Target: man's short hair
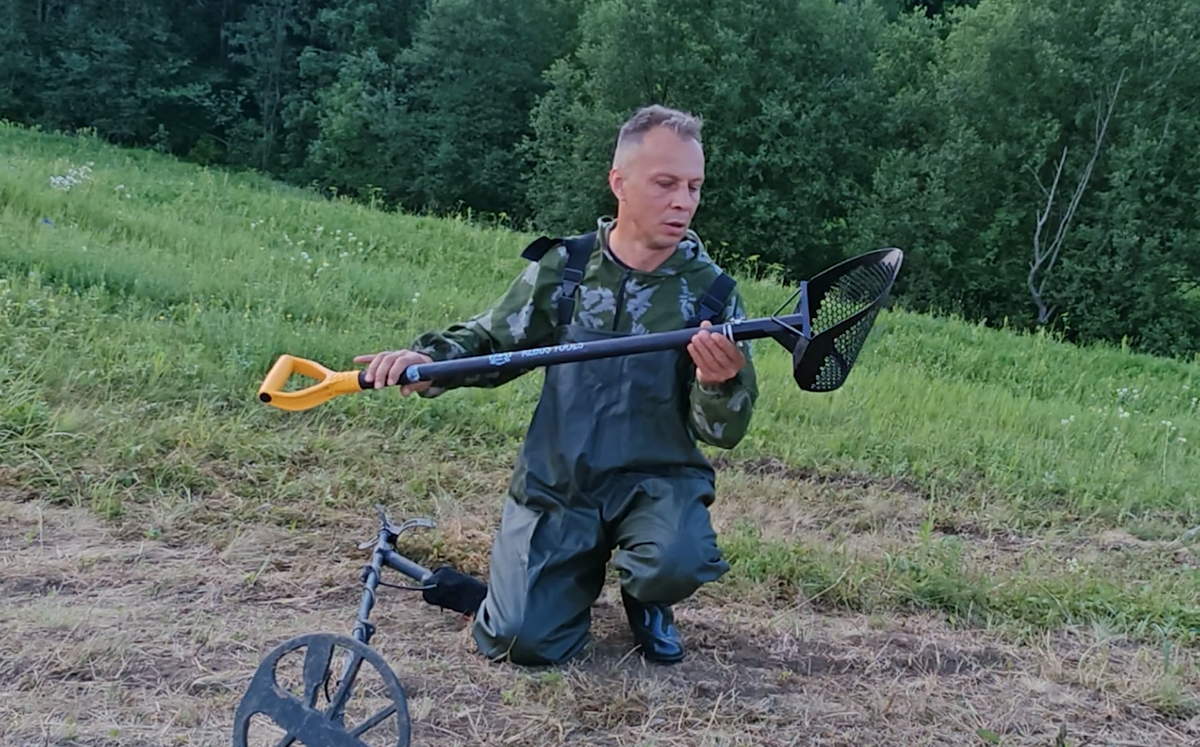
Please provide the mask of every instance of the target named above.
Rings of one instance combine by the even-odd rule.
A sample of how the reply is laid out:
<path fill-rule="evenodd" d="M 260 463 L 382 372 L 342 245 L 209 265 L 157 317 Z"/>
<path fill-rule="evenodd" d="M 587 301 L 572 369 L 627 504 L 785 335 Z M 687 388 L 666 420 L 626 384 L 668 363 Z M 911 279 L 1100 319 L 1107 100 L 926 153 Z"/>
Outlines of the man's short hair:
<path fill-rule="evenodd" d="M 647 132 L 659 127 L 665 127 L 683 139 L 691 139 L 702 144 L 701 135 L 703 123 L 699 116 L 679 110 L 655 104 L 640 108 L 624 122 L 619 131 L 613 157 L 613 165 L 617 166 L 620 155 L 629 147 L 640 143 Z"/>

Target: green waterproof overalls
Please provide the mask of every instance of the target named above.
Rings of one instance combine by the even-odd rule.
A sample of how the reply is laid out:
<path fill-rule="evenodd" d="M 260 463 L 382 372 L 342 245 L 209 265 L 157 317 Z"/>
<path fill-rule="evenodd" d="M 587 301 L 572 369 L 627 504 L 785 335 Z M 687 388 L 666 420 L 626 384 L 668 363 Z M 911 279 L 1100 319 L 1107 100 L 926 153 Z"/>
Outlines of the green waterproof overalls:
<path fill-rule="evenodd" d="M 491 553 L 488 592 L 476 617 L 473 635 L 483 655 L 526 665 L 557 664 L 578 654 L 589 639 L 590 608 L 601 592 L 609 559 L 617 570 L 630 619 L 649 615 L 637 602 L 668 606 L 686 598 L 703 584 L 719 578 L 730 568 L 718 549 L 708 510 L 714 499 L 715 472 L 697 446 L 688 424 L 689 388 L 694 369 L 686 350 L 671 350 L 550 366 L 545 369 L 544 387 L 518 458 Z M 571 241 L 559 309 L 558 342 L 580 342 L 615 337 L 617 333 L 586 328 L 573 322 L 574 294 L 595 240 L 592 235 Z M 714 311 L 725 307 L 709 293 L 701 307 Z M 723 275 L 726 296 L 733 284 Z"/>

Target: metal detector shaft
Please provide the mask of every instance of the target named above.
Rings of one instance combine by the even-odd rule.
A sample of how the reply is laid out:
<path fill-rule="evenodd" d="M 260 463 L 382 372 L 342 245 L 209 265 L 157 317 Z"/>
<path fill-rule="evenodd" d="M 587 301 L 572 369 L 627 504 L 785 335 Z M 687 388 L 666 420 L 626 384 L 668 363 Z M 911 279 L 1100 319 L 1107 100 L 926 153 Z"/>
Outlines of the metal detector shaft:
<path fill-rule="evenodd" d="M 403 574 L 420 584 L 427 584 L 433 575 L 431 571 L 387 547 L 378 547 L 373 554 L 371 564 L 364 569 L 364 586 L 358 614 L 352 636 L 365 644 L 369 644 L 375 628 L 369 621 L 369 616 L 375 604 L 376 597 L 375 593 L 381 579 L 382 568 L 386 567 Z M 381 530 L 381 542 L 386 535 L 385 531 Z"/>
<path fill-rule="evenodd" d="M 431 571 L 398 553 L 391 546 L 400 531 L 385 517 L 380 528 L 377 543 L 370 562 L 363 570 L 364 586 L 352 637 L 368 646 L 376 628 L 368 620 L 376 601 L 376 591 L 381 581 L 382 569 L 386 567 L 405 575 L 422 585 L 427 584 L 433 575 Z M 335 720 L 340 720 L 345 703 L 350 694 L 349 687 L 340 687 L 331 701 L 331 712 Z M 348 683 L 357 674 L 356 669 L 361 662 L 351 652 L 345 657 L 339 682 Z"/>

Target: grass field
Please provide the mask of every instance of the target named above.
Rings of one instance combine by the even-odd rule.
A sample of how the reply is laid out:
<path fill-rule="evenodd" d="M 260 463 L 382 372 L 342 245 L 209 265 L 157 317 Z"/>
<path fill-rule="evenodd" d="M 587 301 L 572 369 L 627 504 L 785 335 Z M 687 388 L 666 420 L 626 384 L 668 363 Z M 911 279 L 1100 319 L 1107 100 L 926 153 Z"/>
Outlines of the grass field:
<path fill-rule="evenodd" d="M 137 152 L 0 126 L 0 594 L 0 742 L 17 745 L 227 745 L 235 706 L 256 665 L 272 646 L 297 633 L 351 631 L 375 503 L 385 504 L 397 519 L 428 516 L 440 527 L 415 536 L 404 551 L 427 565 L 447 562 L 482 576 L 514 453 L 539 391 L 540 371 L 498 390 L 460 390 L 430 402 L 379 391 L 344 397 L 306 413 L 284 413 L 257 402 L 254 392 L 277 355 L 288 352 L 348 370 L 355 355 L 406 345 L 415 335 L 479 312 L 521 270 L 525 237 L 455 221 L 398 215 Z M 596 607 L 595 645 L 579 663 L 552 673 L 486 664 L 474 656 L 465 624 L 403 592 L 381 589 L 374 643 L 410 690 L 415 745 L 1122 745 L 1191 745 L 1200 740 L 1200 576 L 1196 570 L 1200 519 L 1200 366 L 892 311 L 883 315 L 846 387 L 827 396 L 801 393 L 790 380 L 789 356 L 771 341 L 755 343 L 762 393 L 751 435 L 733 452 L 711 452 L 721 469 L 713 517 L 733 570 L 678 610 L 691 657 L 676 669 L 647 668 L 633 655 L 613 584 Z M 742 277 L 752 316 L 771 312 L 792 289 Z"/>

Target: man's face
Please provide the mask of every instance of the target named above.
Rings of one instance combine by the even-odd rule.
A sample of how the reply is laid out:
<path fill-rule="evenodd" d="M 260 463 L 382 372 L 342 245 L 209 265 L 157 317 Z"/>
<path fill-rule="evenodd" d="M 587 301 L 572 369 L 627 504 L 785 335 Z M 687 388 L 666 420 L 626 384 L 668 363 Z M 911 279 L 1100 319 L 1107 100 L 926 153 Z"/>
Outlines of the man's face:
<path fill-rule="evenodd" d="M 660 127 L 647 132 L 642 140 L 610 174 L 610 185 L 620 204 L 618 220 L 634 229 L 632 233 L 648 246 L 658 249 L 674 249 L 683 238 L 699 205 L 705 162 L 702 146 L 694 140 L 681 138 L 672 131 Z"/>

